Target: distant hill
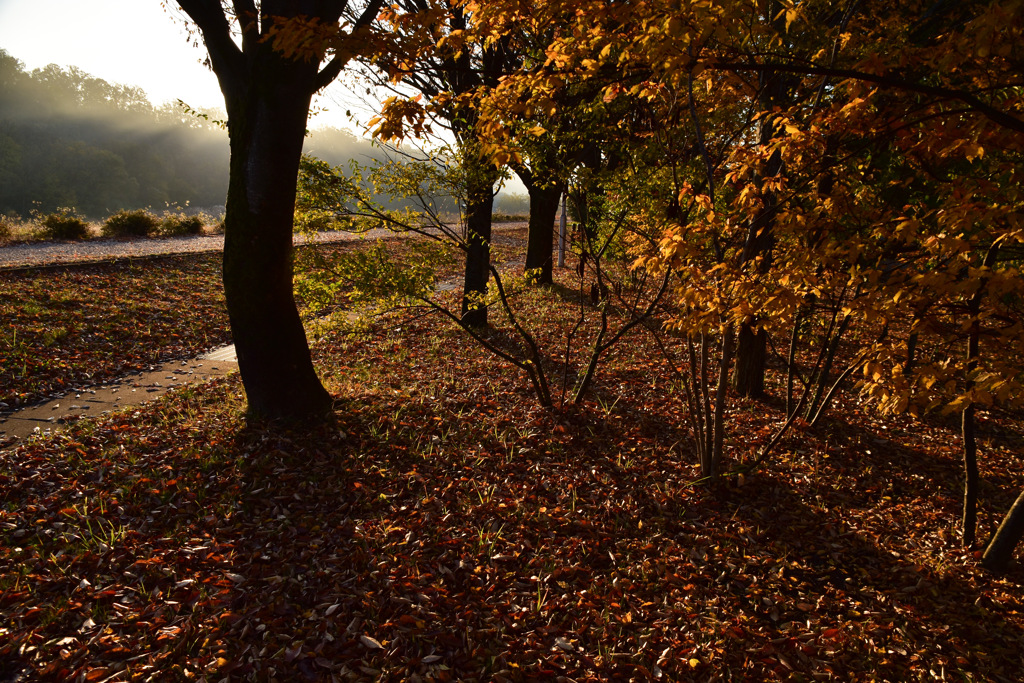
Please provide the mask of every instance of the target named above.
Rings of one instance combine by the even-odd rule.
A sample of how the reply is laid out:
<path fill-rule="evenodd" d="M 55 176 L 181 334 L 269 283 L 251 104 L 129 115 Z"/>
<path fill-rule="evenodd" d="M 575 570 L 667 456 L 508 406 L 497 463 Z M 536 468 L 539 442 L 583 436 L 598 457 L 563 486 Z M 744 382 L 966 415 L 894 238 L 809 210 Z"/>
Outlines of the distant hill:
<path fill-rule="evenodd" d="M 177 105 L 152 106 L 142 89 L 109 83 L 74 67 L 49 66 L 28 72 L 19 61 L 0 48 L 0 214 L 29 215 L 32 210 L 48 212 L 67 205 L 93 218 L 102 218 L 118 210 L 150 207 L 159 210 L 168 205 L 203 207 L 224 205 L 228 176 L 228 135 L 218 121 L 227 117 L 218 111 L 187 112 Z M 343 130 L 314 131 L 306 149 L 338 166 L 351 157 L 364 161 L 375 154 L 369 143 Z"/>

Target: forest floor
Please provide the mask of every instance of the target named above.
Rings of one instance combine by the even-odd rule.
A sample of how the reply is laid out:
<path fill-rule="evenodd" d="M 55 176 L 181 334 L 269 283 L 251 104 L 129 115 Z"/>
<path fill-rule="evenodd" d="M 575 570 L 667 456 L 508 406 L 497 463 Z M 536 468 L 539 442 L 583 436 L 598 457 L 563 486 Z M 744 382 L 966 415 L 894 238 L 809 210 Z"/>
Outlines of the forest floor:
<path fill-rule="evenodd" d="M 881 419 L 852 390 L 840 397 L 826 425 L 795 430 L 764 468 L 711 486 L 698 483 L 682 397 L 648 333 L 628 335 L 600 367 L 594 389 L 580 405 L 541 409 L 522 373 L 473 344 L 446 320 L 416 308 L 373 318 L 359 328 L 323 321 L 310 329 L 317 370 L 338 401 L 332 422 L 308 427 L 245 424 L 241 384 L 236 375 L 172 392 L 155 402 L 0 450 L 0 680 L 280 680 L 536 681 L 683 680 L 1018 680 L 1024 665 L 1024 572 L 1019 565 L 1000 577 L 981 570 L 977 552 L 959 545 L 960 467 L 957 431 L 941 420 Z M 194 354 L 228 338 L 215 257 L 185 254 L 158 268 L 126 264 L 29 271 L 0 281 L 4 402 L 27 401 L 153 361 L 156 337 L 173 340 L 172 354 Z M 988 414 L 982 422 L 981 536 L 986 539 L 1021 488 L 1022 423 L 1018 416 Z M 517 289 L 514 299 L 540 344 L 557 358 L 578 315 L 594 311 L 574 296 L 573 270 L 565 269 L 554 289 Z M 776 399 L 761 403 L 735 399 L 727 415 L 730 464 L 749 458 L 783 419 Z M 564 375 L 550 373 L 557 405 Z M 495 341 L 509 332 L 495 311 Z M 518 258 L 510 247 L 497 248 L 498 260 Z"/>

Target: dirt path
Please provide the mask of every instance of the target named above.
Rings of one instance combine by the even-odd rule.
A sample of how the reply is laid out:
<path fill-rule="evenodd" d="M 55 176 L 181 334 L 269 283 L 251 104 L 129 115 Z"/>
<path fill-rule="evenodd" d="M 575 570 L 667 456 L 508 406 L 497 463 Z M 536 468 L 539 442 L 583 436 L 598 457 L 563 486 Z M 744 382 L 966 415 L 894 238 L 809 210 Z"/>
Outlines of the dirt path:
<path fill-rule="evenodd" d="M 16 243 L 0 246 L 0 269 L 71 264 L 121 258 L 222 251 L 225 236 L 216 234 L 183 237 L 163 238 L 145 238 L 134 240 L 97 239 L 81 241 L 60 241 Z M 318 243 L 326 243 L 397 236 L 394 232 L 383 229 L 376 229 L 363 233 L 331 232 L 317 233 L 312 241 Z M 526 228 L 528 224 L 523 222 L 495 224 L 496 233 Z M 308 243 L 304 235 L 295 235 L 295 244 L 300 245 Z"/>
<path fill-rule="evenodd" d="M 0 247 L 0 268 L 10 268 L 45 265 L 60 265 L 107 260 L 106 259 L 222 251 L 225 236 L 218 234 L 182 237 L 164 238 L 149 238 L 134 240 L 99 239 L 83 241 L 64 241 L 19 243 Z M 315 241 L 326 243 L 359 239 L 365 236 L 341 232 L 317 234 Z M 373 239 L 393 234 L 385 230 L 375 230 L 364 234 L 367 238 Z M 306 240 L 302 235 L 296 235 L 295 244 L 305 244 Z"/>

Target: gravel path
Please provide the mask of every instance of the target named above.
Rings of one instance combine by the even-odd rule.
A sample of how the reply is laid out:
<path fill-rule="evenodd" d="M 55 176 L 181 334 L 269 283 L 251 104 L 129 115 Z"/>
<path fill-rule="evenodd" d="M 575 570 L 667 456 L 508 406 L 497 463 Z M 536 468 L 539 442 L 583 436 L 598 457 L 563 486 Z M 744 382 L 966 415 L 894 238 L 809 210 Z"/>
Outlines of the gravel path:
<path fill-rule="evenodd" d="M 113 258 L 216 251 L 223 250 L 224 235 L 201 235 L 169 238 L 153 238 L 133 240 L 96 239 L 76 242 L 32 242 L 0 246 L 0 268 L 15 268 L 29 266 L 66 264 L 105 260 Z M 376 229 L 365 233 L 357 234 L 341 232 L 318 233 L 313 240 L 319 243 L 381 238 L 395 235 L 390 230 Z M 523 222 L 496 224 L 495 230 L 503 231 L 526 228 L 528 224 Z M 295 244 L 306 243 L 305 235 L 295 235 Z"/>

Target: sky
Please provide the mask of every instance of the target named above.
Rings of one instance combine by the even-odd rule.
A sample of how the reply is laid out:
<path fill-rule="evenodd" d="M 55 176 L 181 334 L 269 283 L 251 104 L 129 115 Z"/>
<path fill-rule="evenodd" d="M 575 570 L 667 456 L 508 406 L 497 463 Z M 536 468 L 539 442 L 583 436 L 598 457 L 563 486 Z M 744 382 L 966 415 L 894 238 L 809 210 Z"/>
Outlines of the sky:
<path fill-rule="evenodd" d="M 214 74 L 202 64 L 206 50 L 188 37 L 184 15 L 175 3 L 158 0 L 0 0 L 0 47 L 19 60 L 30 70 L 53 63 L 62 67 L 75 66 L 92 75 L 112 83 L 141 87 L 155 106 L 181 99 L 194 109 L 224 108 L 223 99 Z M 326 126 L 358 129 L 345 114 L 346 109 L 355 109 L 364 122 L 370 117 L 367 111 L 352 103 L 344 87 L 332 86 L 318 103 L 323 110 L 311 119 L 311 128 Z"/>

